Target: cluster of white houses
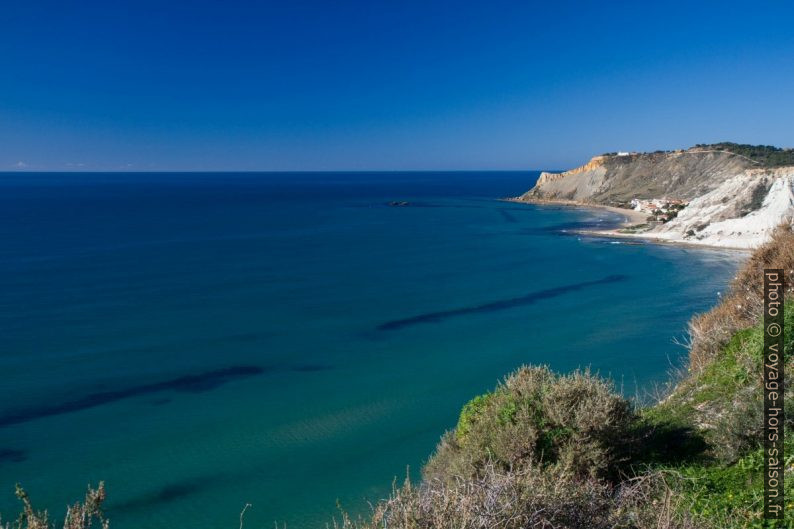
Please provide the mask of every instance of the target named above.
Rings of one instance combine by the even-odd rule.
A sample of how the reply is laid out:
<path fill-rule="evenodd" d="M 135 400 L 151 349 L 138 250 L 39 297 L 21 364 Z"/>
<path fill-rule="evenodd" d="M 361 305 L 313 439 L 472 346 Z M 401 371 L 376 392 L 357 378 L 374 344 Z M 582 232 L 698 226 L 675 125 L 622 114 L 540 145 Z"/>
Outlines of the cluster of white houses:
<path fill-rule="evenodd" d="M 683 200 L 666 198 L 656 199 L 635 199 L 631 201 L 631 208 L 637 211 L 647 212 L 649 215 L 649 221 L 664 222 L 676 217 L 679 211 L 689 204 Z"/>

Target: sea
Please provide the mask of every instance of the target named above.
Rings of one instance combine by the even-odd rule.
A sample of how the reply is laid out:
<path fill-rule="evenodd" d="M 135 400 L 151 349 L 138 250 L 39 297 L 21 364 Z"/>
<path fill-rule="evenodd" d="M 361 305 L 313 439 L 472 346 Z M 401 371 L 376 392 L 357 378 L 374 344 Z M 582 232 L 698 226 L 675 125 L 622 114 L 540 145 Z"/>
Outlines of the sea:
<path fill-rule="evenodd" d="M 614 226 L 622 217 L 604 210 L 518 204 L 498 200 L 530 189 L 539 172 L 157 173 L 0 173 L 0 514 L 13 520 L 21 508 L 13 489 L 20 482 L 36 506 L 57 520 L 90 484 L 106 483 L 106 514 L 115 529 L 234 528 L 246 503 L 245 527 L 323 528 L 343 511 L 359 515 L 408 476 L 415 481 L 442 434 L 455 425 L 460 408 L 523 364 L 545 364 L 562 373 L 585 367 L 612 379 L 618 391 L 638 401 L 651 400 L 686 359 L 686 324 L 690 317 L 715 305 L 745 255 L 731 251 L 665 246 L 582 235 L 579 230 Z"/>

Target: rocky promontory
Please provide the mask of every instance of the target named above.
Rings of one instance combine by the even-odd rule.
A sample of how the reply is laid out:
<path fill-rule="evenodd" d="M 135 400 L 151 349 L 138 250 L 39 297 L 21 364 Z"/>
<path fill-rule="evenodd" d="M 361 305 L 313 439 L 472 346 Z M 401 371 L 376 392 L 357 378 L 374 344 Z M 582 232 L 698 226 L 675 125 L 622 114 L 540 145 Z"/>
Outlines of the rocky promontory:
<path fill-rule="evenodd" d="M 647 221 L 611 234 L 734 248 L 754 248 L 768 240 L 774 228 L 782 223 L 791 223 L 794 216 L 794 150 L 763 146 L 754 146 L 724 143 L 712 145 L 701 145 L 685 150 L 644 153 L 612 153 L 596 156 L 583 166 L 560 173 L 543 172 L 534 187 L 514 200 L 521 202 L 545 203 L 550 202 L 619 207 L 647 213 Z"/>

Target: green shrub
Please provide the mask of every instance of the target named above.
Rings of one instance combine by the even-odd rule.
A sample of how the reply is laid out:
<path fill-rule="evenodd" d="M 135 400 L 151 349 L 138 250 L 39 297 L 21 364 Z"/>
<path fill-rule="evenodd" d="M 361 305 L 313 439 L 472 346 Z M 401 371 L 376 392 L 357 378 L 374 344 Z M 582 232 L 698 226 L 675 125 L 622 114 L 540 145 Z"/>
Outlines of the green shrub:
<path fill-rule="evenodd" d="M 492 394 L 483 394 L 475 397 L 464 406 L 460 414 L 456 429 L 456 435 L 458 440 L 462 442 L 471 430 L 472 426 L 479 418 L 483 412 L 489 399 L 494 395 Z"/>
<path fill-rule="evenodd" d="M 475 475 L 489 463 L 505 468 L 553 465 L 576 476 L 604 477 L 615 473 L 621 456 L 619 448 L 628 443 L 632 431 L 633 411 L 628 401 L 616 393 L 610 382 L 586 371 L 579 371 L 563 376 L 554 375 L 547 367 L 523 367 L 511 375 L 491 393 L 477 397 L 464 406 L 454 434 L 445 434 L 425 469 L 425 477 L 447 480 Z"/>

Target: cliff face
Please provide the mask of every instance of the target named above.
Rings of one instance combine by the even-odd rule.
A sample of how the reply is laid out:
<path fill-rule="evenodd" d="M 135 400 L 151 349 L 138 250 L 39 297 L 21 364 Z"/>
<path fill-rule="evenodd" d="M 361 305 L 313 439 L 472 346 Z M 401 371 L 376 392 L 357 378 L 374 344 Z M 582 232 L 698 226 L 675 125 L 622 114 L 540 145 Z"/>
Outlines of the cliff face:
<path fill-rule="evenodd" d="M 691 201 L 676 218 L 649 231 L 645 235 L 649 237 L 677 241 L 740 248 L 754 248 L 769 240 L 776 227 L 782 223 L 791 224 L 794 217 L 794 166 L 767 170 L 749 170 L 728 179 L 715 189 Z"/>
<path fill-rule="evenodd" d="M 750 160 L 731 153 L 691 149 L 676 152 L 597 156 L 581 167 L 561 173 L 542 173 L 535 187 L 518 198 L 525 201 L 542 200 L 568 200 L 607 205 L 623 205 L 635 198 L 645 199 L 665 197 L 690 200 L 714 189 L 726 179 L 754 166 Z"/>

